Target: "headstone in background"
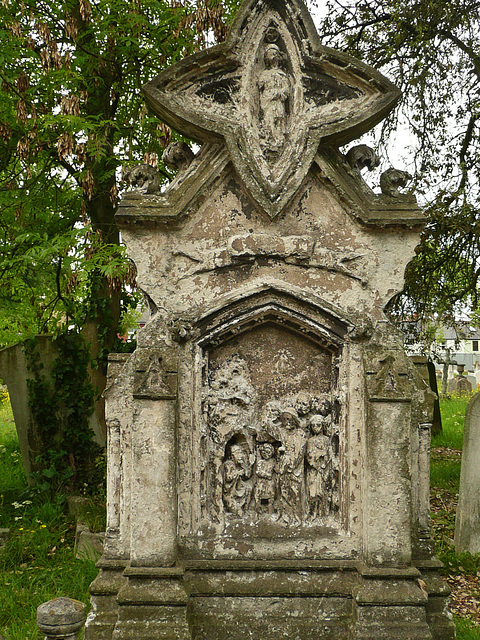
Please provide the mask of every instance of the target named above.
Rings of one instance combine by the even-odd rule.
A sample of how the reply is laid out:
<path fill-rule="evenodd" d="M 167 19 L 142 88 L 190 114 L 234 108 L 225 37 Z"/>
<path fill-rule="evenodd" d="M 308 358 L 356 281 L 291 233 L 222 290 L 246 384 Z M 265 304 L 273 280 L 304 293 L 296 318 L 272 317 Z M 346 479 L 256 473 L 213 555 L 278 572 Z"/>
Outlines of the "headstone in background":
<path fill-rule="evenodd" d="M 464 370 L 465 366 L 460 363 L 457 368 L 458 375 L 453 378 L 449 380 L 448 387 L 449 393 L 456 393 L 462 395 L 469 395 L 472 391 L 472 384 L 465 374 Z"/>
<path fill-rule="evenodd" d="M 477 382 L 475 376 L 471 373 L 467 373 L 466 378 L 470 383 L 472 388 L 472 391 L 475 391 L 477 387 Z"/>
<path fill-rule="evenodd" d="M 179 62 L 143 87 L 151 111 L 183 134 L 203 143 L 196 156 L 177 143 L 165 156 L 180 169 L 165 193 L 146 169 L 130 175 L 142 188 L 123 197 L 117 219 L 153 316 L 138 334 L 138 350 L 125 361 L 112 356 L 106 400 L 109 435 L 108 523 L 100 576 L 92 585 L 94 608 L 87 625 L 86 640 L 212 640 L 345 638 L 370 639 L 454 637 L 453 625 L 445 612 L 445 590 L 439 577 L 428 528 L 428 478 L 432 399 L 425 362 L 414 363 L 404 354 L 402 335 L 385 319 L 384 306 L 403 286 L 404 268 L 412 256 L 425 220 L 413 197 L 400 193 L 407 174 L 391 169 L 382 176 L 382 195 L 376 196 L 363 180 L 360 169 L 378 164 L 376 153 L 360 144 L 344 155 L 338 150 L 378 123 L 396 104 L 399 90 L 374 70 L 344 54 L 323 48 L 305 6 L 298 0 L 246 0 L 239 9 L 227 42 Z"/>
<path fill-rule="evenodd" d="M 29 402 L 28 380 L 34 376 L 29 370 L 23 344 L 18 344 L 0 350 L 0 376 L 7 385 L 23 463 L 28 479 L 31 473 L 40 469 L 36 459 L 40 453 L 52 447 L 52 442 L 45 442 L 32 413 Z M 59 355 L 51 335 L 37 335 L 36 340 L 36 349 L 42 368 L 42 375 L 49 379 L 54 361 Z M 92 413 L 89 422 L 93 435 L 93 439 L 97 444 L 104 446 L 105 440 L 101 427 L 95 413 Z"/>
<path fill-rule="evenodd" d="M 431 430 L 433 435 L 439 435 L 442 431 L 442 422 L 441 417 L 438 386 L 435 365 L 434 361 L 428 360 L 427 364 L 428 370 L 429 381 L 429 385 L 432 391 L 435 395 L 433 409 L 432 427 Z"/>
<path fill-rule="evenodd" d="M 472 397 L 467 406 L 465 418 L 459 497 L 456 517 L 455 532 L 455 548 L 458 553 L 465 552 L 480 553 L 480 394 L 478 393 Z"/>

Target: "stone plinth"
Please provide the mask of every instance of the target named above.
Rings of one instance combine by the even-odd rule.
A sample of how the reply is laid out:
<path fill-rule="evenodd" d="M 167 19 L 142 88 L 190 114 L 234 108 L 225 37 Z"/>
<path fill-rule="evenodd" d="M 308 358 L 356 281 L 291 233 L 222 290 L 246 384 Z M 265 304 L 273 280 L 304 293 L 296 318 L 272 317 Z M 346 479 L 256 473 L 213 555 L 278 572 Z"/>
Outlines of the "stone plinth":
<path fill-rule="evenodd" d="M 382 119 L 399 99 L 398 90 L 380 74 L 348 56 L 322 47 L 303 3 L 248 0 L 241 7 L 226 43 L 181 62 L 145 85 L 145 97 L 152 111 L 183 134 L 203 143 L 196 157 L 178 144 L 165 155 L 181 169 L 165 193 L 158 193 L 156 176 L 145 186 L 150 169 L 140 168 L 143 187 L 124 196 L 117 218 L 152 314 L 139 334 L 137 351 L 128 358 L 111 357 L 106 401 L 109 432 L 108 523 L 100 576 L 91 587 L 95 610 L 87 625 L 87 640 L 211 640 L 345 638 L 453 638 L 453 625 L 443 610 L 447 593 L 440 585 L 429 532 L 429 445 L 434 396 L 429 388 L 426 362 L 406 357 L 401 334 L 385 319 L 384 307 L 403 286 L 404 272 L 425 221 L 413 197 L 400 193 L 407 174 L 391 169 L 382 178 L 382 196 L 375 195 L 363 180 L 360 169 L 378 164 L 376 153 L 361 144 L 344 155 L 338 150 Z"/>
<path fill-rule="evenodd" d="M 455 536 L 455 548 L 457 552 L 469 552 L 473 554 L 480 553 L 480 414 L 480 394 L 476 393 L 471 399 L 466 410 L 462 459 L 459 500 L 456 517 Z"/>

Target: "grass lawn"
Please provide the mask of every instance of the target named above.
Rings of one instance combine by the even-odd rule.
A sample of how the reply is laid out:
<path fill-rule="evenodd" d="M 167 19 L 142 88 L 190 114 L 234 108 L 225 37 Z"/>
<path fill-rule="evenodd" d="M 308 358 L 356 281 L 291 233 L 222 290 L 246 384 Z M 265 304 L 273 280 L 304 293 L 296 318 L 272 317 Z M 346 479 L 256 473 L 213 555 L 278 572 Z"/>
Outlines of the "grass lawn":
<path fill-rule="evenodd" d="M 0 635 L 4 635 L 6 640 L 43 640 L 44 636 L 38 632 L 35 620 L 37 605 L 59 596 L 67 596 L 89 603 L 88 586 L 98 572 L 93 562 L 76 560 L 73 553 L 75 528 L 72 518 L 66 515 L 65 496 L 40 495 L 28 487 L 21 460 L 17 437 L 9 403 L 4 402 L 0 407 L 0 527 L 10 527 L 10 536 L 6 545 L 0 549 Z"/>
<path fill-rule="evenodd" d="M 36 606 L 58 596 L 72 597 L 89 604 L 88 586 L 97 573 L 93 562 L 76 560 L 74 556 L 74 521 L 67 514 L 65 496 L 40 494 L 28 486 L 21 462 L 18 442 L 9 403 L 5 401 L 0 407 L 0 527 L 7 527 L 11 530 L 8 542 L 0 551 L 0 635 L 4 635 L 6 640 L 42 640 L 35 623 Z M 457 503 L 466 398 L 441 400 L 443 434 L 432 441 L 431 485 L 432 530 L 435 540 L 437 556 L 445 563 L 444 575 L 453 589 L 452 602 L 459 640 L 480 640 L 480 560 L 480 556 L 456 555 L 453 546 L 455 511 Z"/>
<path fill-rule="evenodd" d="M 441 399 L 441 409 L 443 428 L 443 433 L 432 439 L 431 460 L 431 503 L 432 531 L 435 542 L 436 554 L 446 567 L 442 572 L 452 588 L 451 608 L 454 613 L 458 640 L 480 640 L 480 592 L 480 555 L 456 554 L 454 547 L 455 515 L 458 500 L 465 411 L 469 398 L 462 397 Z"/>

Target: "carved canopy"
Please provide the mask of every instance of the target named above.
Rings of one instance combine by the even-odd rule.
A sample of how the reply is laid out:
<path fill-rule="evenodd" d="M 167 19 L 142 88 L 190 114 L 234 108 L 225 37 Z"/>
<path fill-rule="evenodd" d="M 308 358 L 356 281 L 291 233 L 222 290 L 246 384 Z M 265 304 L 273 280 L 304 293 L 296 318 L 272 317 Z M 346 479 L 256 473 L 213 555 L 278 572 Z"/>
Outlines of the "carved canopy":
<path fill-rule="evenodd" d="M 248 192 L 271 218 L 277 216 L 294 196 L 312 163 L 319 145 L 340 145 L 355 139 L 378 123 L 393 107 L 400 95 L 398 89 L 379 73 L 351 57 L 322 46 L 308 11 L 301 0 L 282 2 L 274 0 L 248 0 L 240 7 L 227 42 L 187 58 L 163 72 L 144 87 L 146 101 L 153 112 L 182 134 L 202 142 L 223 139 L 236 170 Z"/>

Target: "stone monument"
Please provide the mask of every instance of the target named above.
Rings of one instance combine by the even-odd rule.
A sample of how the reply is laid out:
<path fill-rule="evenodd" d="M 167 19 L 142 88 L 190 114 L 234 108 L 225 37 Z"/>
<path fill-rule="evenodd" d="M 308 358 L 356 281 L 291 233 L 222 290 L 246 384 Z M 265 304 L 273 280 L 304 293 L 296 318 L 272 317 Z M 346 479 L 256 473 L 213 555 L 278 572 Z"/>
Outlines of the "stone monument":
<path fill-rule="evenodd" d="M 455 548 L 458 553 L 469 552 L 473 554 L 480 553 L 480 393 L 476 393 L 470 400 L 466 410 L 464 436 L 458 506 L 455 525 Z"/>
<path fill-rule="evenodd" d="M 108 524 L 100 574 L 91 586 L 93 608 L 86 627 L 87 640 L 212 640 L 345 638 L 426 640 L 454 638 L 453 624 L 444 611 L 448 591 L 438 574 L 429 533 L 429 445 L 433 403 L 425 362 L 408 360 L 401 336 L 384 316 L 385 305 L 403 286 L 404 268 L 412 256 L 425 220 L 413 196 L 401 194 L 409 174 L 390 168 L 381 179 L 382 195 L 375 195 L 362 178 L 361 169 L 378 165 L 376 153 L 364 145 L 353 146 L 344 156 L 339 150 L 385 117 L 398 101 L 399 91 L 381 74 L 348 56 L 321 46 L 309 13 L 300 0 L 244 0 L 226 43 L 196 54 L 169 68 L 144 87 L 145 100 L 154 115 L 202 146 L 196 155 L 182 142 L 168 149 L 164 158 L 179 170 L 166 192 L 159 192 L 156 172 L 145 166 L 131 173 L 130 181 L 139 188 L 123 197 L 117 219 L 151 311 L 151 319 L 140 332 L 134 355 L 111 355 L 106 396 L 108 429 Z"/>
<path fill-rule="evenodd" d="M 449 380 L 448 385 L 448 391 L 451 393 L 457 393 L 461 395 L 468 395 L 472 393 L 472 383 L 465 374 L 465 365 L 459 364 L 457 367 L 457 376 Z"/>

